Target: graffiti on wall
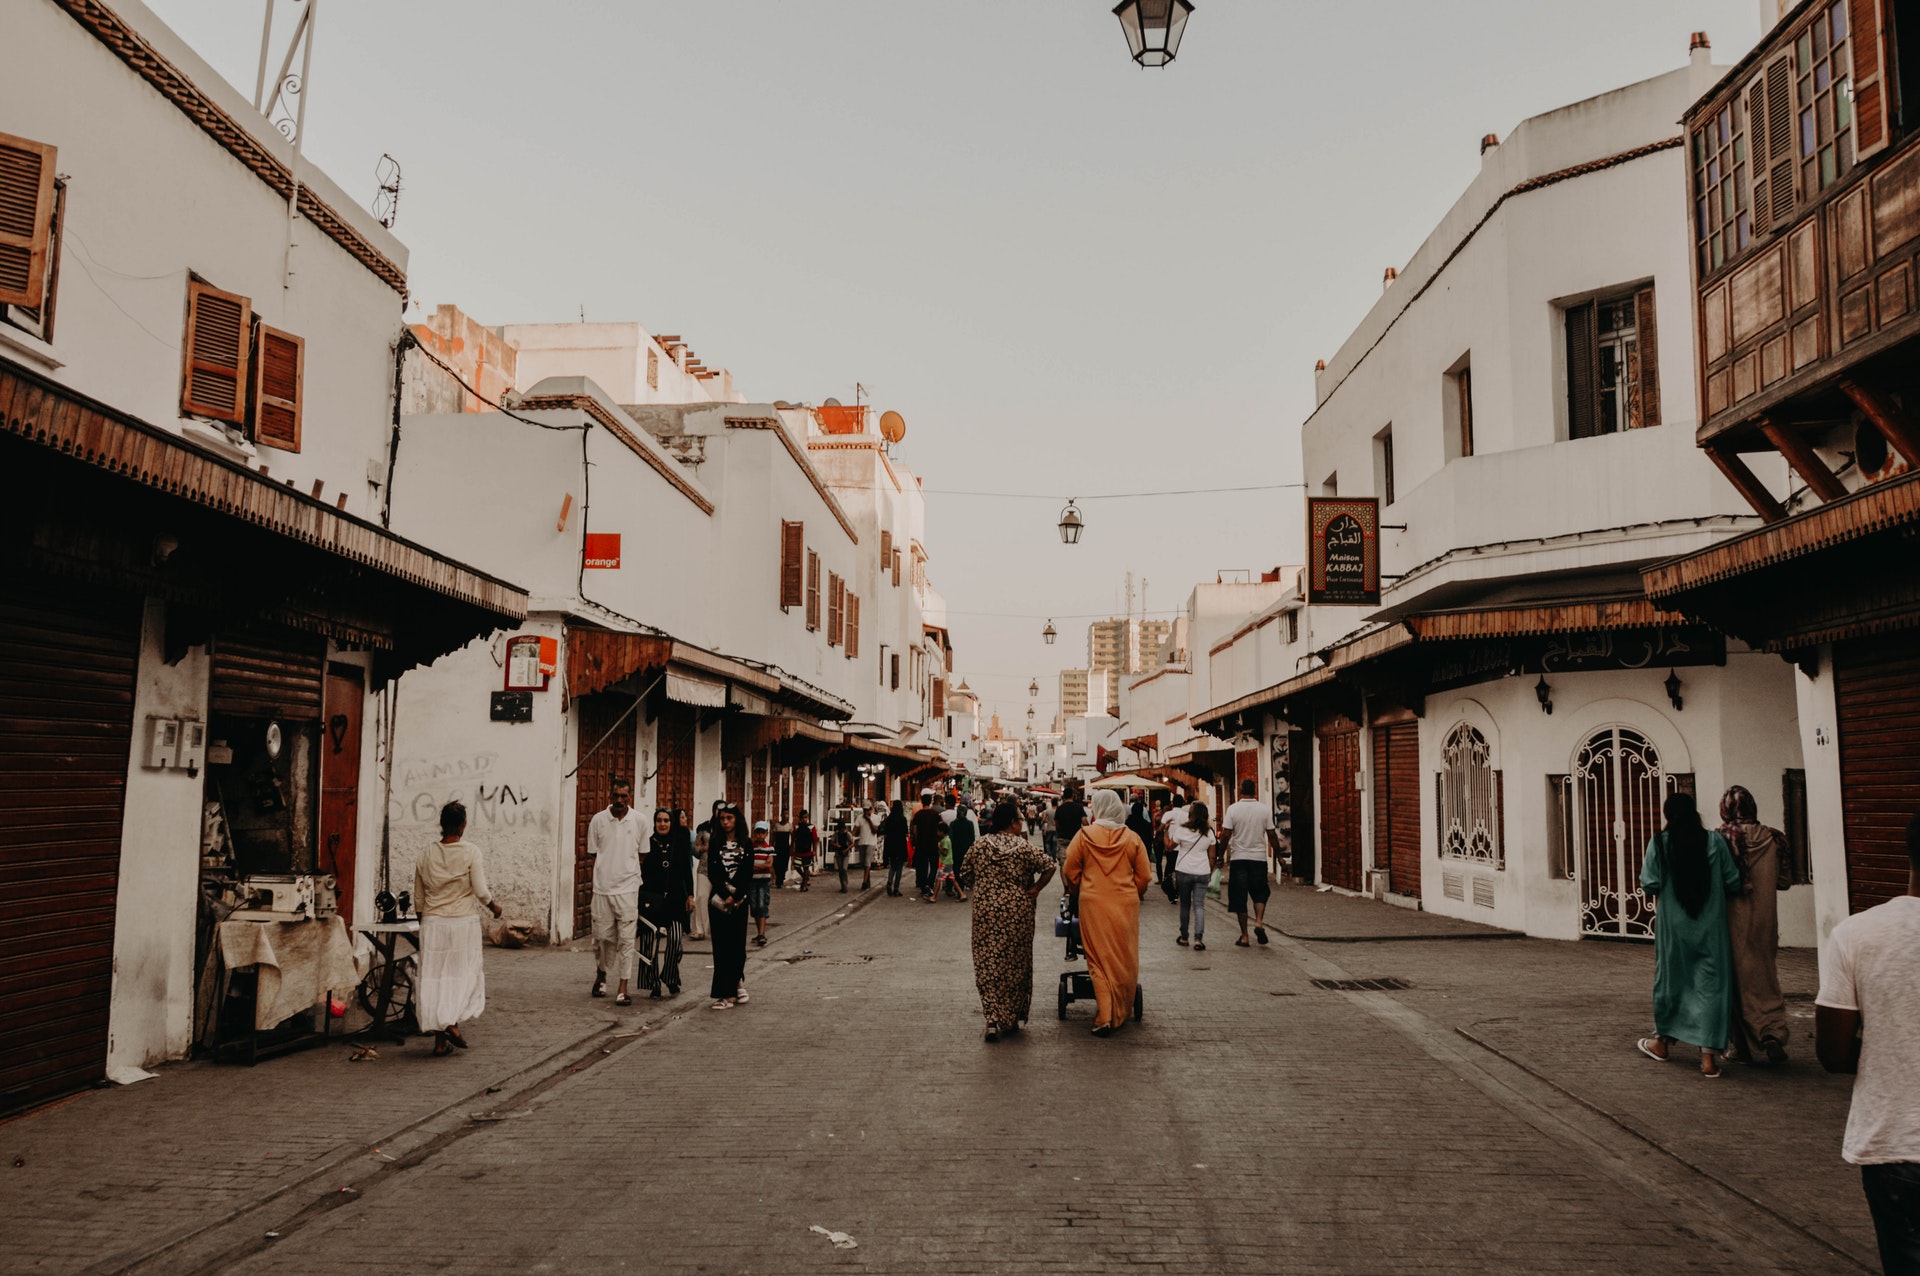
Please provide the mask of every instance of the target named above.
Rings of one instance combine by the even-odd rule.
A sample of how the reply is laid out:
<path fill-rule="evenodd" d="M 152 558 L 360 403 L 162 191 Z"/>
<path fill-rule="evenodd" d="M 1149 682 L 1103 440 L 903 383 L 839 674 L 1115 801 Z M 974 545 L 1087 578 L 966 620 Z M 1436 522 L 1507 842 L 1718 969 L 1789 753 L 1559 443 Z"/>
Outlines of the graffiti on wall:
<path fill-rule="evenodd" d="M 553 812 L 524 781 L 503 774 L 498 753 L 476 752 L 431 759 L 407 759 L 396 767 L 390 813 L 395 823 L 437 828 L 440 808 L 449 801 L 458 800 L 467 806 L 469 830 L 502 829 L 535 829 L 545 832 L 552 829 Z"/>

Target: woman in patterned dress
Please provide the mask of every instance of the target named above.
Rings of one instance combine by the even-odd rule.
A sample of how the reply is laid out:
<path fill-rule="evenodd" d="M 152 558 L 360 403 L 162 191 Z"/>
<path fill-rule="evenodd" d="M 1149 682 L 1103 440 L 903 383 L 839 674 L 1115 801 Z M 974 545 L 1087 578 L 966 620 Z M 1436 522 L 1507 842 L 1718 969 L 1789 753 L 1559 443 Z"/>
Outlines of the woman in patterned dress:
<path fill-rule="evenodd" d="M 1018 803 L 1003 800 L 993 808 L 989 833 L 971 846 L 958 873 L 961 884 L 972 893 L 972 950 L 977 985 L 986 1021 L 985 1041 L 992 1042 L 1018 1031 L 1029 1016 L 1033 981 L 1033 949 L 1038 895 L 1056 873 L 1053 860 L 1023 837 Z"/>

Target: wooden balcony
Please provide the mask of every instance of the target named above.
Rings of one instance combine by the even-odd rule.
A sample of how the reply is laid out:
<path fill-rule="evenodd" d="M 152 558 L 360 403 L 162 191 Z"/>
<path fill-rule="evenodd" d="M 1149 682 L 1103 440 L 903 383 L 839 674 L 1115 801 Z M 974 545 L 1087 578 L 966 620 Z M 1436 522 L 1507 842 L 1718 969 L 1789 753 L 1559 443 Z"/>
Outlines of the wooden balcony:
<path fill-rule="evenodd" d="M 1920 466 L 1920 346 L 1920 75 L 1920 34 L 1900 42 L 1883 14 L 1889 0 L 1805 0 L 1687 114 L 1690 222 L 1696 248 L 1699 444 L 1765 518 L 1785 513 L 1737 455 L 1777 449 L 1823 503 Z M 1903 70 L 1900 43 L 1908 44 L 1911 68 Z"/>

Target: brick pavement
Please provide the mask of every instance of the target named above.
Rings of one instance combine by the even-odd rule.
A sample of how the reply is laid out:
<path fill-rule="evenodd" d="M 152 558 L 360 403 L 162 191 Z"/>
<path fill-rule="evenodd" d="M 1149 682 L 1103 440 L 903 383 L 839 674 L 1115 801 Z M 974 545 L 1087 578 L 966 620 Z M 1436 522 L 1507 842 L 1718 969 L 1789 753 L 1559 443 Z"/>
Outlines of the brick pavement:
<path fill-rule="evenodd" d="M 1226 934 L 1204 954 L 1173 948 L 1174 908 L 1150 895 L 1142 923 L 1147 1022 L 1104 1043 L 1088 1037 L 1089 1006 L 1054 1020 L 1050 993 L 1062 956 L 1044 920 L 1035 950 L 1040 1015 L 1025 1038 L 988 1047 L 980 1041 L 962 907 L 883 899 L 756 960 L 753 1004 L 724 1014 L 688 1009 L 608 1055 L 596 1049 L 527 1089 L 502 1092 L 498 1120 L 478 1125 L 455 1110 L 398 1162 L 358 1162 L 351 1196 L 318 1181 L 144 1269 L 334 1273 L 375 1261 L 453 1271 L 1101 1271 L 1119 1268 L 1284 1272 L 1604 1271 L 1655 1266 L 1692 1272 L 1855 1271 L 1872 1244 L 1853 1176 L 1835 1167 L 1846 1090 L 1808 1064 L 1710 1082 L 1630 1053 L 1645 1017 L 1650 953 L 1621 946 L 1523 941 L 1298 942 L 1237 951 Z M 1290 889 L 1277 892 L 1273 918 L 1293 934 L 1397 933 L 1442 920 Z M 1312 978 L 1386 975 L 1412 980 L 1400 994 L 1323 992 Z M 860 1247 L 838 1251 L 809 1227 L 851 1232 Z"/>
<path fill-rule="evenodd" d="M 691 941 L 683 965 L 687 989 L 678 1000 L 622 1010 L 584 995 L 592 974 L 590 947 L 487 951 L 488 1010 L 468 1027 L 473 1048 L 442 1060 L 430 1057 L 431 1038 L 379 1047 L 380 1061 L 349 1064 L 345 1045 L 325 1045 L 246 1068 L 200 1061 L 162 1066 L 151 1081 L 93 1091 L 0 1124 L 0 1269 L 10 1272 L 112 1271 L 277 1198 L 304 1203 L 316 1189 L 420 1142 L 422 1123 L 488 1106 L 490 1086 L 507 1093 L 562 1066 L 582 1044 L 662 1018 L 678 1007 L 703 1003 L 710 958 L 704 941 Z M 838 895 L 837 888 L 782 892 L 776 897 L 767 962 L 786 951 L 784 940 L 860 897 Z"/>

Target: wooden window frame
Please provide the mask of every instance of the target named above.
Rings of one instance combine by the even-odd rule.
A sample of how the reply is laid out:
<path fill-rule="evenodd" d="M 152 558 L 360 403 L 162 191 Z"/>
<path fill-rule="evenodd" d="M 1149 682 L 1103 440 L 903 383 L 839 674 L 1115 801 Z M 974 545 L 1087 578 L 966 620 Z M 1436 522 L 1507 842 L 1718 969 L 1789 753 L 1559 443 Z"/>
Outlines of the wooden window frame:
<path fill-rule="evenodd" d="M 829 572 L 827 588 L 827 617 L 826 640 L 829 647 L 841 646 L 844 635 L 844 611 L 845 595 L 844 580 L 836 573 Z"/>
<path fill-rule="evenodd" d="M 894 651 L 891 655 L 891 682 L 890 689 L 897 691 L 900 687 L 900 654 Z"/>
<path fill-rule="evenodd" d="M 883 576 L 889 569 L 892 552 L 892 532 L 887 529 L 882 529 L 880 536 L 880 569 Z"/>
<path fill-rule="evenodd" d="M 249 436 L 257 444 L 293 453 L 301 452 L 304 394 L 304 339 L 256 320 L 250 358 L 253 385 L 250 397 Z M 266 348 L 269 341 L 285 341 L 294 347 L 294 392 L 292 398 L 268 393 Z M 278 408 L 292 414 L 291 436 L 268 436 L 262 424 L 268 408 Z"/>
<path fill-rule="evenodd" d="M 182 415 L 201 417 L 242 427 L 246 426 L 250 365 L 250 339 L 253 325 L 250 298 L 218 289 L 195 276 L 188 279 L 186 322 L 182 341 L 183 372 L 180 408 Z M 235 366 L 231 369 L 199 357 L 205 352 L 197 348 L 202 304 L 207 297 L 237 304 L 240 312 L 236 335 Z M 194 398 L 194 375 L 201 372 L 234 381 L 233 406 L 228 410 Z"/>
<path fill-rule="evenodd" d="M 818 552 L 808 551 L 806 555 L 806 575 L 805 626 L 808 631 L 817 631 L 821 625 L 821 565 Z"/>
<path fill-rule="evenodd" d="M 804 521 L 782 519 L 780 538 L 780 572 L 778 586 L 779 607 L 784 613 L 805 604 L 805 544 Z"/>
<path fill-rule="evenodd" d="M 31 307 L 17 303 L 0 303 L 0 321 L 49 344 L 53 342 L 55 316 L 58 293 L 68 183 L 56 177 L 52 219 L 48 230 L 43 295 L 39 305 Z"/>
<path fill-rule="evenodd" d="M 896 547 L 893 551 L 892 558 L 892 585 L 897 588 L 901 585 L 902 552 Z"/>
<path fill-rule="evenodd" d="M 47 265 L 56 200 L 57 148 L 52 145 L 0 132 L 0 146 L 37 159 L 37 170 L 32 173 L 33 192 L 32 211 L 24 231 L 0 230 L 0 247 L 14 263 L 25 257 L 24 288 L 0 287 L 0 302 L 33 310 L 41 305 L 45 296 Z"/>
<path fill-rule="evenodd" d="M 1568 439 L 1578 439 L 1658 425 L 1661 421 L 1657 339 L 1656 290 L 1652 282 L 1604 290 L 1562 309 L 1567 353 L 1565 391 L 1568 415 Z M 1602 347 L 1620 343 L 1617 388 L 1621 400 L 1612 428 L 1603 428 L 1601 369 Z M 1632 302 L 1635 314 L 1630 338 L 1613 335 L 1603 342 L 1600 321 L 1604 308 L 1624 301 Z M 1617 335 L 1628 330 L 1617 328 L 1608 331 Z"/>
<path fill-rule="evenodd" d="M 845 602 L 846 628 L 844 654 L 847 659 L 856 659 L 859 654 L 860 620 L 860 597 L 849 592 Z"/>

